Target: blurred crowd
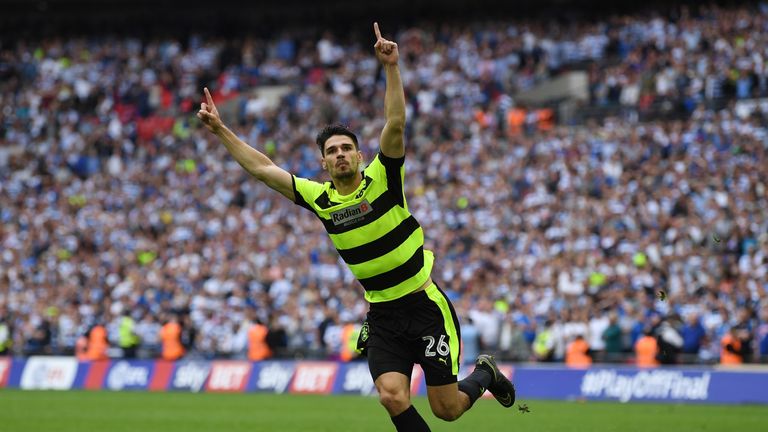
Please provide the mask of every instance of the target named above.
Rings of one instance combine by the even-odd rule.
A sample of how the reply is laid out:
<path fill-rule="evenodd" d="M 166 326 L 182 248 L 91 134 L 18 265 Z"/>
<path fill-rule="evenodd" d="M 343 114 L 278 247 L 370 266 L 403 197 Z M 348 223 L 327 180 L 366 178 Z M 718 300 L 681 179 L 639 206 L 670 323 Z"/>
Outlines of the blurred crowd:
<path fill-rule="evenodd" d="M 768 92 L 768 11 L 757 5 L 732 9 L 702 7 L 694 12 L 683 9 L 676 17 L 625 16 L 594 23 L 514 22 L 408 28 L 388 36 L 399 42 L 408 109 L 406 189 L 410 210 L 425 228 L 426 244 L 437 256 L 433 277 L 452 299 L 461 318 L 465 361 L 486 350 L 513 361 L 632 361 L 650 352 L 649 362 L 752 362 L 768 360 L 768 130 L 768 104 L 758 100 Z M 383 122 L 384 79 L 371 47 L 325 34 L 318 40 L 285 33 L 272 39 L 217 40 L 193 37 L 188 40 L 146 40 L 104 37 L 17 43 L 0 51 L 0 354 L 76 354 L 82 358 L 131 357 L 271 358 L 278 357 L 349 358 L 349 343 L 367 311 L 361 288 L 338 256 L 318 220 L 248 176 L 194 117 L 204 85 L 211 88 L 229 127 L 279 165 L 302 177 L 324 179 L 313 135 L 326 123 L 341 122 L 356 130 L 366 159 L 375 155 Z M 564 71 L 589 70 L 589 106 L 626 106 L 641 111 L 659 103 L 672 104 L 686 114 L 683 119 L 643 121 L 620 114 L 578 126 L 514 120 L 515 95 Z M 280 85 L 284 92 L 276 105 L 252 90 Z"/>

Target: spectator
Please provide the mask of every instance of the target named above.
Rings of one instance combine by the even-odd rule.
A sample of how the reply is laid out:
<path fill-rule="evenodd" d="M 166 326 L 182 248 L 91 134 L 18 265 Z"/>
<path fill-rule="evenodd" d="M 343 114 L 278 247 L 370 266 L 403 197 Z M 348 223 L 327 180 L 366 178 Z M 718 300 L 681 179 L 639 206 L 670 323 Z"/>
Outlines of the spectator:
<path fill-rule="evenodd" d="M 162 345 L 161 359 L 171 361 L 177 360 L 184 356 L 185 352 L 181 339 L 182 329 L 176 314 L 171 314 L 166 323 L 162 325 L 159 335 Z"/>
<path fill-rule="evenodd" d="M 182 346 L 185 352 L 195 349 L 199 343 L 198 338 L 198 333 L 197 328 L 192 322 L 189 314 L 183 314 L 181 320 L 181 333 L 180 337 Z"/>
<path fill-rule="evenodd" d="M 266 339 L 267 344 L 270 350 L 277 355 L 284 355 L 287 349 L 288 344 L 286 331 L 279 322 L 276 316 L 273 316 L 270 322 Z M 329 350 L 333 349 L 332 345 L 329 345 L 327 341 L 325 341 Z M 327 334 L 333 332 L 326 331 Z M 326 340 L 330 339 L 327 335 Z"/>
<path fill-rule="evenodd" d="M 471 318 L 465 316 L 461 325 L 461 348 L 462 364 L 466 360 L 470 362 L 474 361 L 480 353 L 479 344 L 480 346 L 480 340 L 479 333 Z M 504 343 L 500 342 L 500 348 L 504 350 Z"/>
<path fill-rule="evenodd" d="M 252 361 L 258 361 L 267 359 L 273 355 L 267 343 L 268 328 L 257 319 L 250 327 L 248 331 L 248 359 Z"/>
<path fill-rule="evenodd" d="M 575 339 L 569 343 L 566 350 L 565 363 L 567 367 L 582 368 L 589 367 L 592 363 L 592 359 L 589 353 L 589 346 L 583 336 L 577 335 Z"/>
<path fill-rule="evenodd" d="M 361 326 L 362 325 L 350 322 L 346 322 L 342 327 L 342 330 L 340 336 L 340 349 L 339 358 L 341 361 L 348 362 L 358 358 L 357 347 L 357 343 Z"/>
<path fill-rule="evenodd" d="M 744 362 L 741 339 L 739 337 L 739 330 L 732 327 L 728 331 L 721 339 L 721 344 L 720 363 L 724 365 L 739 365 Z"/>
<path fill-rule="evenodd" d="M 506 319 L 504 329 L 502 332 L 502 338 L 500 343 L 500 347 L 503 351 L 502 352 L 503 357 L 513 361 L 521 361 L 526 362 L 533 359 L 531 345 L 527 339 L 522 325 L 516 322 L 512 319 Z M 463 329 L 462 334 L 463 337 Z"/>
<path fill-rule="evenodd" d="M 95 324 L 88 332 L 88 340 L 85 357 L 91 361 L 108 360 L 108 352 L 109 344 L 107 338 L 107 330 L 102 324 Z"/>
<path fill-rule="evenodd" d="M 764 306 L 760 314 L 760 323 L 756 332 L 756 339 L 758 346 L 757 352 L 759 352 L 761 362 L 765 362 L 768 358 L 768 306 Z"/>
<path fill-rule="evenodd" d="M 119 345 L 122 350 L 122 354 L 123 358 L 131 359 L 136 358 L 137 350 L 141 341 L 136 331 L 136 325 L 129 310 L 125 309 L 120 320 L 119 327 Z"/>
<path fill-rule="evenodd" d="M 51 353 L 51 346 L 52 334 L 50 322 L 46 319 L 41 319 L 37 324 L 29 323 L 30 335 L 27 339 L 27 343 L 25 347 L 25 355 L 42 355 Z"/>
<path fill-rule="evenodd" d="M 623 350 L 623 336 L 621 328 L 618 323 L 618 315 L 614 312 L 610 312 L 608 316 L 609 321 L 609 325 L 602 334 L 602 338 L 605 344 L 605 361 L 610 362 L 620 362 Z"/>
<path fill-rule="evenodd" d="M 145 313 L 140 320 L 135 326 L 135 332 L 140 343 L 138 352 L 138 356 L 142 358 L 157 358 L 161 356 L 161 344 L 160 335 L 162 327 L 153 313 Z"/>
<path fill-rule="evenodd" d="M 543 328 L 536 334 L 536 337 L 533 343 L 533 353 L 538 361 L 546 362 L 550 362 L 554 361 L 555 347 L 555 341 L 552 328 L 554 323 L 550 318 L 544 324 Z"/>
<path fill-rule="evenodd" d="M 681 331 L 683 340 L 682 353 L 687 356 L 691 357 L 694 361 L 701 348 L 703 342 L 706 336 L 706 331 L 702 325 L 697 313 L 692 313 L 687 317 L 686 322 Z"/>
<path fill-rule="evenodd" d="M 644 330 L 643 336 L 639 338 L 634 347 L 636 358 L 636 362 L 637 366 L 642 368 L 655 367 L 659 365 L 657 358 L 659 352 L 657 339 L 653 335 L 653 330 L 649 327 Z"/>
<path fill-rule="evenodd" d="M 737 313 L 738 315 L 738 320 L 734 327 L 741 346 L 741 355 L 744 362 L 750 362 L 752 358 L 753 350 L 752 352 L 753 336 L 753 325 L 751 317 L 752 311 L 746 308 L 740 308 Z"/>
<path fill-rule="evenodd" d="M 678 355 L 683 345 L 683 338 L 671 322 L 671 319 L 663 319 L 656 330 L 659 352 L 657 358 L 661 364 L 676 364 L 677 362 Z"/>

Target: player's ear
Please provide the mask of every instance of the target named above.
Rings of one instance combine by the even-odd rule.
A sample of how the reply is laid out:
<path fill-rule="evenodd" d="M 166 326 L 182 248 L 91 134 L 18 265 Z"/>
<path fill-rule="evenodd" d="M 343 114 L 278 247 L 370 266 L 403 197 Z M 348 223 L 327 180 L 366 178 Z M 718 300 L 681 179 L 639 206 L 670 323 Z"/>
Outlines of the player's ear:
<path fill-rule="evenodd" d="M 323 170 L 327 170 L 327 165 L 324 159 L 321 159 L 321 166 Z"/>

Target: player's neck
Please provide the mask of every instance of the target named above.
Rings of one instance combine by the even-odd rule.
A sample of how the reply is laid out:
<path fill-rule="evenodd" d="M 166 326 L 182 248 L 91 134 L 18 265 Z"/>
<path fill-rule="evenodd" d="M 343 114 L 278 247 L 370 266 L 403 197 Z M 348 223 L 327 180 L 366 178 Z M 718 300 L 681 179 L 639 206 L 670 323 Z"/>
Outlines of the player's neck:
<path fill-rule="evenodd" d="M 362 179 L 362 173 L 357 173 L 356 175 L 344 178 L 336 178 L 332 179 L 334 186 L 340 195 L 348 195 L 355 191 L 361 183 Z"/>

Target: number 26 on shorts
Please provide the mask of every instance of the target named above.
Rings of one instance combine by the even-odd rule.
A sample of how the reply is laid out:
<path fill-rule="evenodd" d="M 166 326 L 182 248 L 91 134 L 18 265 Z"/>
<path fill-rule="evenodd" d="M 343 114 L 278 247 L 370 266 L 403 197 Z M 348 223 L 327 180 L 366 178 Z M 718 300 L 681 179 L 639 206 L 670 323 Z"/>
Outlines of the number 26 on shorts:
<path fill-rule="evenodd" d="M 423 336 L 422 339 L 428 342 L 425 351 L 425 357 L 433 357 L 438 354 L 441 356 L 447 356 L 450 352 L 449 344 L 445 341 L 446 335 L 440 335 L 436 348 L 437 354 L 433 349 L 436 343 L 434 336 Z"/>

